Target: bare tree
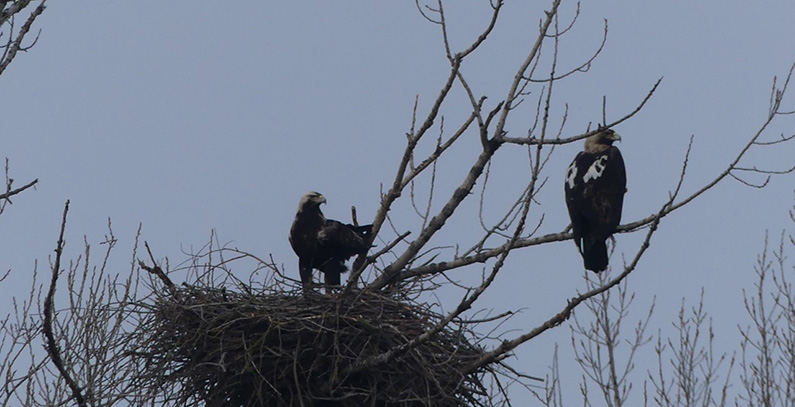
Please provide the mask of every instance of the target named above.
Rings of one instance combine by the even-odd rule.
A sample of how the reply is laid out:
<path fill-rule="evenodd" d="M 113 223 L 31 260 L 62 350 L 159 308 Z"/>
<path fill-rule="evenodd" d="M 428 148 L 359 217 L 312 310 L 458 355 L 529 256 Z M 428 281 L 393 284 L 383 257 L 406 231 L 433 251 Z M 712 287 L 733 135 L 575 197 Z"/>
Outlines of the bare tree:
<path fill-rule="evenodd" d="M 593 405 L 591 401 L 593 393 L 604 396 L 604 405 L 614 407 L 632 404 L 627 401 L 633 388 L 632 373 L 635 367 L 635 353 L 652 339 L 646 332 L 654 309 L 653 303 L 649 308 L 648 314 L 636 324 L 631 335 L 624 339 L 623 326 L 627 321 L 635 295 L 628 293 L 626 279 L 614 290 L 603 292 L 585 304 L 593 320 L 587 324 L 582 322 L 575 316 L 572 328 L 572 346 L 575 351 L 576 362 L 582 367 L 583 373 L 580 389 L 585 405 Z M 590 280 L 586 275 L 587 286 L 592 289 L 604 284 L 609 278 L 609 273 L 599 274 L 597 281 Z M 598 389 L 594 392 L 589 389 L 588 383 L 594 383 Z"/>
<path fill-rule="evenodd" d="M 583 404 L 592 406 L 592 400 L 602 397 L 608 406 L 625 404 L 633 383 L 642 383 L 644 405 L 667 406 L 718 406 L 737 405 L 771 407 L 795 405 L 793 394 L 795 387 L 795 294 L 792 290 L 792 267 L 786 255 L 795 248 L 795 240 L 783 230 L 776 246 L 771 247 L 767 234 L 754 269 L 757 279 L 753 290 L 742 293 L 748 321 L 738 324 L 740 339 L 735 352 L 719 353 L 715 351 L 716 336 L 712 320 L 704 303 L 704 290 L 696 305 L 688 306 L 685 298 L 673 325 L 676 336 L 667 338 L 659 331 L 650 337 L 655 341 L 653 352 L 657 360 L 657 368 L 646 371 L 647 378 L 636 375 L 627 378 L 628 368 L 616 371 L 615 367 L 620 360 L 631 360 L 641 352 L 648 319 L 642 319 L 619 352 L 615 344 L 622 335 L 621 322 L 627 319 L 626 291 L 619 290 L 618 302 L 604 295 L 593 298 L 588 305 L 594 321 L 584 328 L 576 318 L 573 339 L 577 363 L 581 366 L 589 381 L 598 385 L 595 390 L 581 385 Z M 555 394 L 560 381 L 556 355 L 547 386 L 547 393 Z M 563 404 L 560 397 L 546 399 L 545 405 L 559 406 Z M 790 217 L 795 223 L 795 211 L 790 211 Z"/>
<path fill-rule="evenodd" d="M 14 312 L 0 319 L 0 382 L 4 383 L 0 389 L 0 405 L 5 406 L 15 402 L 24 403 L 25 395 L 33 391 L 35 375 L 45 369 L 46 357 L 36 354 L 31 347 L 40 334 L 41 322 L 36 314 L 37 296 L 41 289 L 34 284 L 26 301 L 13 298 L 11 302 Z M 0 38 L 5 38 L 0 57 L 0 76 L 14 59 L 19 51 L 26 51 L 32 47 L 38 38 L 28 42 L 25 39 L 37 17 L 41 15 L 45 8 L 43 0 L 35 8 L 30 6 L 30 0 L 18 0 L 14 1 L 0 1 Z M 15 181 L 10 172 L 9 159 L 6 157 L 4 166 L 5 182 L 5 191 L 0 194 L 0 215 L 3 215 L 8 205 L 13 203 L 11 198 L 33 187 L 38 183 L 38 178 L 19 186 L 15 185 Z M 12 270 L 7 270 L 0 277 L 0 285 L 7 278 Z M 17 20 L 22 20 L 21 26 Z"/>
<path fill-rule="evenodd" d="M 30 0 L 0 0 L 0 38 L 5 37 L 5 42 L 0 45 L 2 52 L 0 56 L 0 76 L 14 59 L 19 51 L 25 52 L 34 46 L 38 39 L 38 33 L 33 40 L 26 42 L 26 37 L 29 33 L 35 21 L 44 12 L 46 0 L 41 0 L 38 6 L 32 8 Z M 5 209 L 7 204 L 13 203 L 10 198 L 36 185 L 38 178 L 19 187 L 14 187 L 14 181 L 9 172 L 9 159 L 5 158 L 5 192 L 0 193 L 0 215 Z M 17 20 L 23 20 L 20 26 Z"/>
<path fill-rule="evenodd" d="M 782 232 L 777 248 L 771 249 L 766 235 L 762 252 L 759 256 L 755 268 L 758 280 L 755 286 L 756 290 L 744 294 L 745 307 L 751 320 L 750 325 L 739 327 L 742 338 L 740 346 L 741 354 L 739 365 L 743 392 L 738 396 L 743 405 L 764 407 L 783 406 L 795 406 L 795 293 L 792 286 L 792 276 L 793 266 L 788 263 L 786 253 L 791 251 L 795 246 L 792 236 Z M 795 223 L 795 212 L 791 211 L 790 216 Z"/>
<path fill-rule="evenodd" d="M 714 341 L 713 325 L 704 309 L 703 292 L 698 305 L 687 311 L 684 300 L 674 325 L 678 337 L 664 340 L 658 331 L 655 351 L 658 362 L 657 371 L 649 373 L 648 383 L 651 388 L 652 405 L 671 406 L 691 406 L 695 405 L 718 406 L 727 406 L 732 368 L 735 362 L 734 358 L 724 354 L 715 354 L 713 345 Z M 669 365 L 673 371 L 668 371 Z"/>
<path fill-rule="evenodd" d="M 568 134 L 567 111 L 555 112 L 554 105 L 556 84 L 584 71 L 597 61 L 601 46 L 577 66 L 560 69 L 557 57 L 561 40 L 577 20 L 579 9 L 572 16 L 560 16 L 559 11 L 560 1 L 553 1 L 540 21 L 538 36 L 521 64 L 517 67 L 504 95 L 496 98 L 476 92 L 470 85 L 465 72 L 466 62 L 489 37 L 499 18 L 503 1 L 492 1 L 492 15 L 476 39 L 461 50 L 452 50 L 443 1 L 436 1 L 433 6 L 417 4 L 419 10 L 430 23 L 439 26 L 450 71 L 437 97 L 425 114 L 421 114 L 415 104 L 415 113 L 395 178 L 384 193 L 374 220 L 374 235 L 379 235 L 387 249 L 357 260 L 346 291 L 360 284 L 367 290 L 387 290 L 397 287 L 407 290 L 439 286 L 453 277 L 452 273 L 492 260 L 479 285 L 466 288 L 464 296 L 436 329 L 441 329 L 473 306 L 501 270 L 508 256 L 524 248 L 572 239 L 568 226 L 557 225 L 561 229 L 549 231 L 540 208 L 534 199 L 550 177 L 545 172 L 546 164 L 557 157 L 555 147 L 580 141 L 598 131 L 585 122 L 577 127 L 587 129 Z M 724 170 L 707 183 L 690 193 L 683 191 L 681 187 L 687 173 L 690 147 L 683 160 L 678 182 L 670 187 L 669 198 L 654 208 L 648 217 L 627 222 L 618 228 L 619 233 L 633 233 L 646 228 L 646 236 L 622 270 L 611 279 L 582 294 L 573 293 L 565 306 L 538 326 L 511 338 L 505 338 L 472 366 L 481 366 L 502 360 L 515 348 L 565 321 L 576 307 L 618 285 L 637 268 L 662 220 L 729 177 L 749 185 L 739 175 L 743 173 L 760 173 L 768 177 L 792 172 L 795 167 L 777 171 L 741 165 L 746 153 L 753 148 L 769 147 L 792 141 L 795 135 L 767 141 L 763 138 L 770 123 L 793 113 L 782 108 L 782 102 L 793 74 L 794 64 L 781 81 L 774 79 L 768 115 Z M 502 205 L 509 209 L 490 224 L 481 216 L 483 230 L 480 237 L 465 236 L 457 240 L 429 245 L 456 213 L 467 198 L 480 196 L 480 206 L 487 198 L 488 170 L 501 148 L 527 148 L 531 167 L 523 191 L 517 200 Z M 481 151 L 469 165 L 456 169 L 462 181 L 445 197 L 434 181 L 438 161 L 453 144 L 461 142 L 465 133 L 479 138 Z M 440 108 L 449 99 L 453 87 L 459 87 L 468 98 L 471 110 L 461 122 L 453 125 L 453 132 L 447 132 L 448 125 L 440 115 Z M 410 200 L 422 222 L 418 230 L 403 229 L 388 215 L 400 198 Z M 535 116 L 525 136 L 513 136 L 505 129 L 509 120 L 529 104 Z M 637 106 L 613 119 L 603 112 L 603 126 L 612 127 L 629 120 L 642 109 L 660 84 L 659 79 L 639 99 Z M 426 180 L 428 201 L 423 206 L 416 201 L 416 185 L 424 176 Z M 375 279 L 360 282 L 362 274 L 370 264 L 375 265 Z M 393 238 L 387 239 L 384 226 L 391 226 Z M 432 330 L 427 335 L 416 339 L 417 344 L 432 335 Z M 541 58 L 542 50 L 552 54 L 547 59 Z M 451 253 L 441 248 L 458 248 Z M 383 358 L 375 358 L 372 363 L 381 363 Z M 529 98 L 532 93 L 536 98 L 531 105 Z M 482 184 L 480 194 L 474 187 Z M 606 42 L 607 30 L 606 24 L 603 33 Z"/>

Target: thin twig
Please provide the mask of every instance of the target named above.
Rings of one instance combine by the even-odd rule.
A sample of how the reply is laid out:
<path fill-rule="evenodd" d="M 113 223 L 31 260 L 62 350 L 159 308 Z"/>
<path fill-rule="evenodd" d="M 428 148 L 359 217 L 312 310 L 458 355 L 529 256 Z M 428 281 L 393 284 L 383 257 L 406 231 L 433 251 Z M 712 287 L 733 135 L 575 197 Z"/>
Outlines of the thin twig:
<path fill-rule="evenodd" d="M 29 188 L 33 187 L 38 181 L 38 179 L 34 179 L 34 180 L 23 186 L 19 188 L 12 190 L 7 191 L 6 193 L 0 194 L 0 200 L 3 199 L 8 200 L 10 197 L 20 193 Z"/>

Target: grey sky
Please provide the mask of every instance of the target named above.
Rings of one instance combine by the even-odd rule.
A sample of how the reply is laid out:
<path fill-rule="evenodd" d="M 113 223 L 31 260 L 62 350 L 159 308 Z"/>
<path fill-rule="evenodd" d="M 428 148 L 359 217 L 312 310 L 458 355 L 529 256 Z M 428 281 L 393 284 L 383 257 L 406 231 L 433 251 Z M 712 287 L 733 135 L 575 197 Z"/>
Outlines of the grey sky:
<path fill-rule="evenodd" d="M 286 237 L 299 197 L 308 190 L 320 190 L 329 200 L 323 211 L 331 218 L 348 220 L 350 205 L 357 205 L 361 222 L 373 216 L 379 200 L 379 185 L 391 182 L 408 129 L 415 95 L 424 114 L 448 73 L 438 28 L 421 18 L 412 2 L 234 2 L 100 2 L 77 0 L 51 3 L 36 25 L 42 30 L 37 46 L 18 57 L 0 79 L 4 124 L 0 155 L 8 157 L 17 185 L 39 177 L 38 189 L 18 196 L 0 219 L 1 268 L 15 270 L 11 281 L 0 286 L 4 293 L 25 286 L 35 258 L 43 263 L 54 247 L 64 200 L 72 199 L 67 235 L 69 259 L 81 254 L 83 234 L 94 245 L 103 240 L 109 216 L 120 244 L 116 259 L 119 268 L 127 267 L 132 239 L 138 225 L 157 256 L 182 261 L 181 247 L 202 246 L 214 228 L 222 241 L 261 255 L 271 254 L 297 277 L 296 262 Z M 784 75 L 795 60 L 795 2 L 774 0 L 760 5 L 736 1 L 584 2 L 576 28 L 561 43 L 561 70 L 581 63 L 600 45 L 604 18 L 610 23 L 606 47 L 589 71 L 560 83 L 553 118 L 558 123 L 565 102 L 569 109 L 564 135 L 575 135 L 601 118 L 602 95 L 607 95 L 609 121 L 632 110 L 659 77 L 665 77 L 657 93 L 640 114 L 617 128 L 629 175 L 623 222 L 655 213 L 675 185 L 690 135 L 696 135 L 683 193 L 690 193 L 719 173 L 765 120 L 773 75 Z M 777 236 L 793 203 L 793 176 L 775 178 L 766 189 L 756 191 L 729 180 L 663 222 L 650 250 L 630 280 L 641 308 L 657 295 L 656 324 L 668 327 L 683 296 L 695 302 L 702 287 L 728 350 L 736 343 L 736 324 L 742 322 L 741 290 L 754 284 L 752 267 L 767 229 Z M 529 249 L 502 272 L 485 305 L 498 310 L 525 308 L 512 327 L 527 330 L 564 306 L 567 298 L 583 288 L 581 261 L 571 241 Z M 462 69 L 477 94 L 489 96 L 490 107 L 500 100 L 536 34 L 541 7 L 509 1 L 491 40 Z M 550 180 L 539 199 L 545 219 L 539 233 L 560 232 L 567 224 L 562 184 L 565 167 L 581 146 L 560 146 L 548 168 Z M 496 209 L 519 193 L 528 167 L 525 148 L 509 146 L 498 155 L 489 194 Z M 466 1 L 447 4 L 453 46 L 459 49 L 477 36 L 490 17 L 484 2 Z M 523 348 L 514 365 L 529 374 L 544 375 L 552 342 L 568 346 L 568 329 L 557 329 Z M 459 183 L 478 147 L 474 136 L 440 164 L 439 185 L 446 191 Z M 744 163 L 777 170 L 792 167 L 795 148 L 790 146 L 755 150 Z M 468 102 L 458 90 L 444 110 L 448 133 L 468 111 Z M 633 255 L 642 235 L 618 235 L 618 249 L 610 264 L 620 264 L 620 252 Z M 473 198 L 468 217 L 454 218 L 452 229 L 464 234 L 475 227 Z M 779 121 L 769 130 L 767 139 L 794 129 L 792 118 Z M 514 136 L 525 135 L 531 110 L 508 127 Z M 396 218 L 407 230 L 419 224 L 405 205 Z M 571 16 L 574 6 L 567 4 L 562 16 Z M 795 110 L 795 96 L 784 105 Z"/>

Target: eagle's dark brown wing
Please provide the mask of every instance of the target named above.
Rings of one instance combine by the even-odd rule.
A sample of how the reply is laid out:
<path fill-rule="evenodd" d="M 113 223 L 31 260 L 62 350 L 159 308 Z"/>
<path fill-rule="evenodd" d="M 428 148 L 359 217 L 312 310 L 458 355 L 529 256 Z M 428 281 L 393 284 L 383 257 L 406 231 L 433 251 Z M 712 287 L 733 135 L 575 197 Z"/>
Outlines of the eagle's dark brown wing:
<path fill-rule="evenodd" d="M 318 250 L 316 257 L 315 267 L 324 272 L 327 285 L 340 285 L 340 275 L 348 270 L 344 262 L 355 255 L 368 253 L 369 248 L 367 238 L 372 229 L 372 225 L 362 226 L 355 226 L 328 219 L 317 234 Z"/>

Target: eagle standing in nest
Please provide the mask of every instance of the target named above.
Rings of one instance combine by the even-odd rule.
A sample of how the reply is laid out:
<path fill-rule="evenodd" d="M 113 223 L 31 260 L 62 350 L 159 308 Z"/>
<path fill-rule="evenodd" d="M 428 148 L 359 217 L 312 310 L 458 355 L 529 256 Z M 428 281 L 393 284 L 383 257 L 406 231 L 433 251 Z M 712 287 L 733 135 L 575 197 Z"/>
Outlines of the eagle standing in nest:
<path fill-rule="evenodd" d="M 612 236 L 620 222 L 624 195 L 626 191 L 626 175 L 624 161 L 618 148 L 612 145 L 614 141 L 621 140 L 620 136 L 611 129 L 600 128 L 596 134 L 586 138 L 584 150 L 577 155 L 567 170 L 565 184 L 565 198 L 572 224 L 574 240 L 583 258 L 585 268 L 598 273 L 606 269 L 608 264 L 608 255 L 606 240 Z"/>
<path fill-rule="evenodd" d="M 294 251 L 299 258 L 299 269 L 304 291 L 311 289 L 312 281 L 312 270 L 317 269 L 324 273 L 326 287 L 339 286 L 341 281 L 340 275 L 348 270 L 344 262 L 354 255 L 366 254 L 369 249 L 368 238 L 372 230 L 372 225 L 360 226 L 345 224 L 335 220 L 326 219 L 320 209 L 321 204 L 326 203 L 326 199 L 322 194 L 313 191 L 307 193 L 301 198 L 295 218 L 290 231 L 289 240 Z"/>

